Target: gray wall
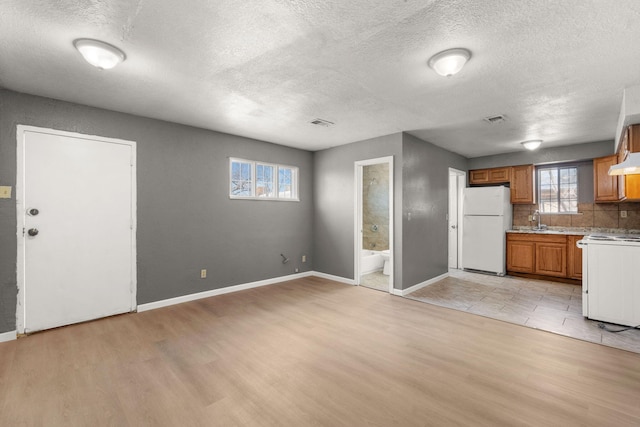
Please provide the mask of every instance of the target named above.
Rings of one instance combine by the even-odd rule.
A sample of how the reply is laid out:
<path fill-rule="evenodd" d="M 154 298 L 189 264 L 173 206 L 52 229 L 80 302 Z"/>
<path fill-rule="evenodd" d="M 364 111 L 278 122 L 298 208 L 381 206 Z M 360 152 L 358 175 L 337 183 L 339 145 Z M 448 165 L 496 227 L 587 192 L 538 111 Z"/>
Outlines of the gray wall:
<path fill-rule="evenodd" d="M 525 150 L 518 152 L 473 158 L 469 159 L 469 169 L 479 169 L 506 166 L 511 166 L 529 164 L 533 164 L 538 165 L 548 163 L 567 162 L 571 162 L 596 158 L 613 154 L 613 141 L 601 141 L 567 146 L 548 148 L 544 148 L 534 151 Z"/>
<path fill-rule="evenodd" d="M 448 224 L 446 218 L 448 210 L 448 202 L 449 166 L 461 170 L 467 170 L 467 159 L 405 133 L 403 137 L 403 213 L 402 217 L 403 247 L 402 269 L 403 277 L 402 289 L 405 289 L 448 272 Z"/>
<path fill-rule="evenodd" d="M 527 164 L 543 165 L 545 164 L 560 163 L 573 164 L 578 167 L 578 203 L 594 203 L 593 168 L 591 159 L 613 154 L 612 141 L 602 141 L 568 146 L 505 154 L 473 158 L 469 160 L 469 169 L 476 169 Z"/>
<path fill-rule="evenodd" d="M 11 200 L 0 200 L 0 332 L 14 330 L 16 303 L 16 217 L 15 192 L 16 169 L 16 124 L 22 124 L 137 141 L 138 232 L 137 237 L 138 267 L 138 304 L 146 303 L 187 294 L 292 274 L 297 266 L 303 271 L 313 270 L 313 153 L 240 137 L 8 91 L 0 89 L 0 185 L 12 185 L 14 193 Z M 287 164 L 300 167 L 300 202 L 229 200 L 228 195 L 228 160 L 230 156 Z M 208 279 L 199 279 L 200 268 L 208 269 Z M 281 264 L 280 252 L 292 259 L 288 264 Z M 303 254 L 307 255 L 307 264 L 299 262 Z"/>
<path fill-rule="evenodd" d="M 447 257 L 448 241 L 446 215 L 448 207 L 448 167 L 466 170 L 467 159 L 409 135 L 399 133 L 321 151 L 315 153 L 314 195 L 316 212 L 314 262 L 314 270 L 342 277 L 354 278 L 354 217 L 355 202 L 354 161 L 393 155 L 394 159 L 394 288 L 404 289 L 447 272 Z"/>
<path fill-rule="evenodd" d="M 315 152 L 314 175 L 315 227 L 314 270 L 346 278 L 354 278 L 354 229 L 355 201 L 354 162 L 356 161 L 388 156 L 394 156 L 394 266 L 394 284 L 397 289 L 402 282 L 402 273 L 401 269 L 402 249 L 401 219 L 402 213 L 402 135 L 398 133 Z"/>

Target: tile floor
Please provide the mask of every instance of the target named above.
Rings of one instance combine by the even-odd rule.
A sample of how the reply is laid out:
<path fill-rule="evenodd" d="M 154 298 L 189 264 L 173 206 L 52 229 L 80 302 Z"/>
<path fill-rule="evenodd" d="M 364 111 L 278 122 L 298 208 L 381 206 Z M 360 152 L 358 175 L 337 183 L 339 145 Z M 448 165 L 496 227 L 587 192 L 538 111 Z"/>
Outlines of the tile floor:
<path fill-rule="evenodd" d="M 580 286 L 540 280 L 532 280 L 507 276 L 500 277 L 455 270 L 450 270 L 449 277 L 411 293 L 406 297 L 412 299 L 530 327 L 580 339 L 640 353 L 640 328 L 618 333 L 612 333 L 599 328 L 599 322 L 587 319 L 582 316 L 582 295 Z M 614 330 L 623 328 L 615 325 L 607 325 Z"/>
<path fill-rule="evenodd" d="M 385 275 L 380 271 L 367 274 L 361 277 L 361 285 L 369 288 L 385 292 L 389 292 L 389 276 Z"/>

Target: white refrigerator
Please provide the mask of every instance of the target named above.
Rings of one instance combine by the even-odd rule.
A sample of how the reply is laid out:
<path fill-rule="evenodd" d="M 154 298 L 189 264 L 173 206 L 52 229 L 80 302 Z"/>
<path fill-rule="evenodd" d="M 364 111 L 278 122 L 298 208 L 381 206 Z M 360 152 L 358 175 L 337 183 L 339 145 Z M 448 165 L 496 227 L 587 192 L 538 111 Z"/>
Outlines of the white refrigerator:
<path fill-rule="evenodd" d="M 502 186 L 494 187 L 477 187 L 465 188 L 463 192 L 462 264 L 462 268 L 466 269 L 477 270 L 494 273 L 502 277 L 505 273 L 506 267 L 506 231 L 512 227 L 512 208 L 510 202 L 510 189 Z"/>

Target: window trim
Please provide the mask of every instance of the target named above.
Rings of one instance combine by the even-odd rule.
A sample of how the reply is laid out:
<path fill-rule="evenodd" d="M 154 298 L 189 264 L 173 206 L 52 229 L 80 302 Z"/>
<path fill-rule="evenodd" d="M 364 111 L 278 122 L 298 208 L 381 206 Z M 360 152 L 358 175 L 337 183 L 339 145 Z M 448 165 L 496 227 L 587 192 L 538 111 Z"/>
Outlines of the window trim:
<path fill-rule="evenodd" d="M 295 202 L 300 201 L 299 196 L 299 168 L 295 166 L 247 159 L 235 157 L 229 157 L 229 169 L 228 193 L 230 199 L 241 200 L 279 201 Z M 246 163 L 250 164 L 251 170 L 251 190 L 249 196 L 233 195 L 232 190 L 233 175 L 232 169 L 233 163 Z M 273 179 L 274 187 L 274 196 L 256 196 L 257 180 L 257 165 L 274 167 L 274 175 Z M 279 186 L 279 173 L 281 168 L 292 169 L 292 197 L 280 197 Z"/>
<path fill-rule="evenodd" d="M 579 193 L 579 183 L 578 179 L 579 175 L 579 165 L 574 163 L 568 163 L 566 164 L 555 164 L 541 165 L 536 167 L 536 176 L 537 186 L 536 184 L 537 206 L 541 215 L 574 215 L 579 213 L 578 207 Z M 573 167 L 576 171 L 576 211 L 552 212 L 543 212 L 542 207 L 543 200 L 541 196 L 541 186 L 542 182 L 541 175 L 541 170 L 556 169 L 558 176 L 558 199 L 557 197 L 558 207 L 561 203 L 560 190 L 560 169 L 569 169 Z"/>

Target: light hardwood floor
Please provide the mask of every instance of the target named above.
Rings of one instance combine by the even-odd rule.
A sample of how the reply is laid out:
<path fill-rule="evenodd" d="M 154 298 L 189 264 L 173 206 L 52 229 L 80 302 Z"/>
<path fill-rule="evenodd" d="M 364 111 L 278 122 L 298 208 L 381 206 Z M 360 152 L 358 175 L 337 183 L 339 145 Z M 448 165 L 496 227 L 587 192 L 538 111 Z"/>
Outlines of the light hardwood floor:
<path fill-rule="evenodd" d="M 190 425 L 327 426 L 437 426 L 460 425 L 514 426 L 610 426 L 640 425 L 640 355 L 633 353 L 347 285 L 316 278 L 307 278 L 136 314 L 130 314 L 44 332 L 0 345 L 0 426 Z"/>

